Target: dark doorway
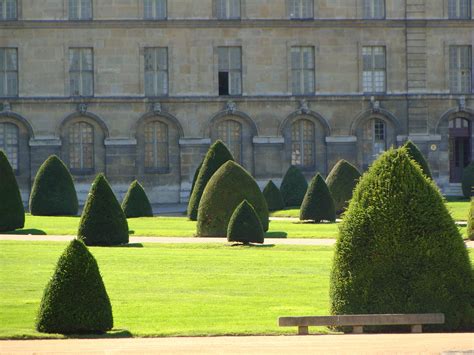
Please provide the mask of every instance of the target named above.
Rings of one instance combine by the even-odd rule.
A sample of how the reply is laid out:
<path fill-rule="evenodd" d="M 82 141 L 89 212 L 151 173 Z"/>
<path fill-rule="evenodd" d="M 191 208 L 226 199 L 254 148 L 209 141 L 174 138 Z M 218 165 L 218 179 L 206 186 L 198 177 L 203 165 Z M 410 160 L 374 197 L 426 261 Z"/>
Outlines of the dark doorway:
<path fill-rule="evenodd" d="M 449 142 L 450 164 L 450 183 L 460 183 L 462 179 L 463 170 L 471 162 L 471 125 L 469 121 L 463 118 L 455 118 L 449 122 Z"/>

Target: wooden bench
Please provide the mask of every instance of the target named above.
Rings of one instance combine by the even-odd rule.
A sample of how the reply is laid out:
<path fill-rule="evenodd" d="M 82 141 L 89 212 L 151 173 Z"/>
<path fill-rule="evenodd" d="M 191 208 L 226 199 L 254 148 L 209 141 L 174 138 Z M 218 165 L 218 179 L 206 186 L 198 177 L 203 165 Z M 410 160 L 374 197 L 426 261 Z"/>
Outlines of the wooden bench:
<path fill-rule="evenodd" d="M 363 334 L 363 326 L 410 325 L 412 333 L 422 333 L 422 326 L 425 324 L 444 324 L 445 320 L 444 314 L 438 313 L 432 314 L 376 314 L 354 315 L 319 316 L 295 317 L 279 317 L 279 326 L 284 327 L 289 327 L 298 326 L 298 335 L 309 335 L 309 326 L 353 326 L 353 334 Z"/>

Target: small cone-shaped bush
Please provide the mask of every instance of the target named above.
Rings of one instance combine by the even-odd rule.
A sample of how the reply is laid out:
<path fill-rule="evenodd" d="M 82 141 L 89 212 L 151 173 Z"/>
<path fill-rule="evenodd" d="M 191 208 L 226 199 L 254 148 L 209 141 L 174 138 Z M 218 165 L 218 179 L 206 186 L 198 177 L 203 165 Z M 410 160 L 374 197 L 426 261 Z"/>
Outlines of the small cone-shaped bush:
<path fill-rule="evenodd" d="M 73 179 L 68 169 L 62 161 L 56 155 L 51 155 L 40 167 L 36 175 L 29 201 L 31 214 L 40 216 L 75 215 L 78 213 L 78 201 Z"/>
<path fill-rule="evenodd" d="M 209 181 L 204 191 L 199 208 L 197 226 L 197 236 L 202 237 L 225 237 L 227 234 L 227 230 L 230 218 L 237 207 L 242 201 L 247 200 L 253 207 L 258 215 L 264 231 L 268 231 L 269 217 L 268 208 L 265 199 L 256 182 L 250 174 L 238 164 L 232 161 L 228 161 L 215 173 Z"/>
<path fill-rule="evenodd" d="M 434 182 L 423 174 L 421 168 L 410 159 L 405 148 L 385 152 L 371 167 L 358 184 L 340 228 L 340 232 L 336 247 L 330 285 L 331 310 L 333 314 L 381 314 L 444 313 L 446 318 L 445 325 L 426 327 L 432 330 L 451 330 L 472 329 L 474 325 L 474 281 L 468 254 L 462 238 Z"/>
<path fill-rule="evenodd" d="M 407 150 L 410 157 L 412 159 L 419 164 L 422 170 L 427 177 L 432 178 L 432 174 L 428 163 L 422 152 L 419 149 L 413 142 L 409 141 L 408 140 L 404 146 Z"/>
<path fill-rule="evenodd" d="M 264 232 L 259 218 L 254 208 L 245 199 L 235 210 L 230 219 L 227 231 L 227 238 L 229 242 L 240 242 L 244 244 L 254 243 L 258 243 L 262 244 L 264 241 Z"/>
<path fill-rule="evenodd" d="M 129 243 L 128 226 L 127 219 L 108 182 L 103 174 L 99 174 L 93 183 L 84 208 L 79 225 L 78 238 L 84 240 L 85 244 L 91 246 L 109 246 Z"/>
<path fill-rule="evenodd" d="M 308 186 L 306 179 L 299 169 L 294 166 L 290 166 L 283 179 L 280 189 L 286 207 L 300 207 L 306 193 Z"/>
<path fill-rule="evenodd" d="M 189 219 L 194 221 L 197 220 L 198 208 L 205 188 L 208 182 L 217 170 L 225 163 L 230 160 L 233 161 L 233 156 L 222 141 L 217 140 L 210 148 L 205 157 L 196 180 L 192 194 L 191 194 L 187 212 Z"/>
<path fill-rule="evenodd" d="M 141 184 L 136 180 L 131 183 L 122 203 L 122 208 L 127 218 L 148 217 L 153 217 L 153 213 L 151 205 L 147 196 Z"/>
<path fill-rule="evenodd" d="M 192 183 L 191 187 L 190 196 L 191 196 L 194 190 L 199 173 L 203 164 L 203 162 L 202 161 L 196 170 L 194 174 Z"/>
<path fill-rule="evenodd" d="M 470 240 L 474 240 L 474 197 L 471 198 L 470 209 L 468 218 L 468 222 L 467 233 Z"/>
<path fill-rule="evenodd" d="M 474 162 L 472 162 L 463 170 L 462 183 L 462 187 L 463 195 L 467 198 L 471 198 L 469 197 L 473 196 L 474 190 Z"/>
<path fill-rule="evenodd" d="M 0 232 L 5 231 L 10 231 L 24 227 L 25 217 L 25 213 L 20 193 L 16 179 L 11 166 L 4 152 L 0 150 Z"/>
<path fill-rule="evenodd" d="M 300 211 L 300 220 L 309 220 L 314 221 L 317 223 L 324 221 L 335 222 L 336 217 L 334 201 L 326 184 L 326 183 L 320 174 L 317 174 L 312 180 L 305 196 Z"/>
<path fill-rule="evenodd" d="M 263 194 L 267 203 L 267 204 L 269 211 L 275 211 L 282 210 L 285 206 L 281 193 L 277 186 L 274 184 L 272 180 L 270 180 L 263 190 Z"/>
<path fill-rule="evenodd" d="M 59 259 L 53 276 L 46 287 L 41 301 L 36 323 L 36 328 L 39 332 L 48 333 L 71 334 L 88 334 L 103 333 L 112 329 L 113 325 L 112 307 L 95 259 L 83 242 L 76 239 L 71 241 Z"/>
<path fill-rule="evenodd" d="M 334 200 L 335 208 L 337 214 L 341 214 L 347 207 L 348 203 L 352 197 L 352 194 L 355 187 L 361 176 L 359 170 L 354 166 L 345 160 L 340 160 L 331 171 L 326 180 L 327 185 Z"/>

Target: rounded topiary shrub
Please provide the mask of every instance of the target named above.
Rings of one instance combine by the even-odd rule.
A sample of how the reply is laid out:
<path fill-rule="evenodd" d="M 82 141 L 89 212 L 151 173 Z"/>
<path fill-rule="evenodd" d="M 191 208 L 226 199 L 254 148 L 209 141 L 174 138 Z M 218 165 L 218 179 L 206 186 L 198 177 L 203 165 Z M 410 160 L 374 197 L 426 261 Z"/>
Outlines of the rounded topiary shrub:
<path fill-rule="evenodd" d="M 467 231 L 468 237 L 470 240 L 474 240 L 474 197 L 471 198 L 470 209 L 468 219 L 468 224 Z"/>
<path fill-rule="evenodd" d="M 419 164 L 422 170 L 427 177 L 432 178 L 432 174 L 428 163 L 424 155 L 414 143 L 408 140 L 404 146 L 406 148 L 409 155 L 411 159 L 412 159 L 417 163 Z"/>
<path fill-rule="evenodd" d="M 25 212 L 18 185 L 12 168 L 4 152 L 0 150 L 0 232 L 13 230 L 23 228 L 25 220 Z"/>
<path fill-rule="evenodd" d="M 317 223 L 324 221 L 335 222 L 336 216 L 334 201 L 326 184 L 326 183 L 320 174 L 317 174 L 312 180 L 309 186 L 300 209 L 300 220 L 305 221 L 313 221 Z"/>
<path fill-rule="evenodd" d="M 53 276 L 46 287 L 41 301 L 36 323 L 37 331 L 45 333 L 74 334 L 90 334 L 103 333 L 112 329 L 113 325 L 112 307 L 95 259 L 81 240 L 72 240 L 59 259 Z"/>
<path fill-rule="evenodd" d="M 199 173 L 203 164 L 203 162 L 201 162 L 196 170 L 194 174 L 192 183 L 191 187 L 190 196 L 192 195 L 194 190 Z"/>
<path fill-rule="evenodd" d="M 218 140 L 210 147 L 203 161 L 192 192 L 188 205 L 187 214 L 189 219 L 194 221 L 197 220 L 198 208 L 205 188 L 208 182 L 217 170 L 225 163 L 230 160 L 233 161 L 233 156 L 222 141 Z"/>
<path fill-rule="evenodd" d="M 330 283 L 331 312 L 336 315 L 343 314 L 444 313 L 446 318 L 445 325 L 425 327 L 432 330 L 449 330 L 472 329 L 474 317 L 474 281 L 468 254 L 462 238 L 434 182 L 423 174 L 421 168 L 410 159 L 405 148 L 385 152 L 371 167 L 358 184 L 340 228 L 340 234 L 337 241 Z"/>
<path fill-rule="evenodd" d="M 361 176 L 360 172 L 356 167 L 345 160 L 340 160 L 332 169 L 326 180 L 327 185 L 334 201 L 335 209 L 337 214 L 343 213 L 352 197 L 353 191 Z"/>
<path fill-rule="evenodd" d="M 290 166 L 283 179 L 280 188 L 281 193 L 286 207 L 300 207 L 306 193 L 308 186 L 306 179 L 299 169 L 294 166 Z"/>
<path fill-rule="evenodd" d="M 238 164 L 232 161 L 228 161 L 215 173 L 209 181 L 204 191 L 199 208 L 197 226 L 197 236 L 202 237 L 225 237 L 227 234 L 227 230 L 230 218 L 237 207 L 242 201 L 247 200 L 253 207 L 258 215 L 264 231 L 268 231 L 269 219 L 268 208 L 265 199 L 256 182 L 250 174 Z"/>
<path fill-rule="evenodd" d="M 244 200 L 235 210 L 230 219 L 227 231 L 227 238 L 229 242 L 239 242 L 244 244 L 255 243 L 264 243 L 264 232 L 259 218 L 253 206 Z"/>
<path fill-rule="evenodd" d="M 275 211 L 282 210 L 285 206 L 281 193 L 277 186 L 274 184 L 272 180 L 270 180 L 263 190 L 263 194 L 267 203 L 267 204 L 269 211 Z"/>
<path fill-rule="evenodd" d="M 127 218 L 148 217 L 153 217 L 153 213 L 151 205 L 149 200 L 141 184 L 136 180 L 131 183 L 122 203 L 122 208 Z"/>
<path fill-rule="evenodd" d="M 78 212 L 78 201 L 73 179 L 68 169 L 62 161 L 57 156 L 52 155 L 42 164 L 37 173 L 33 185 L 29 203 L 31 214 L 41 216 L 76 215 Z"/>
<path fill-rule="evenodd" d="M 93 246 L 109 246 L 129 243 L 128 226 L 127 219 L 108 182 L 103 174 L 99 174 L 93 183 L 86 202 L 80 221 L 78 233 L 78 238 L 82 239 L 86 245 Z"/>
<path fill-rule="evenodd" d="M 474 190 L 474 162 L 472 162 L 464 169 L 462 179 L 462 187 L 463 195 L 467 198 L 471 198 L 469 197 L 473 196 Z"/>

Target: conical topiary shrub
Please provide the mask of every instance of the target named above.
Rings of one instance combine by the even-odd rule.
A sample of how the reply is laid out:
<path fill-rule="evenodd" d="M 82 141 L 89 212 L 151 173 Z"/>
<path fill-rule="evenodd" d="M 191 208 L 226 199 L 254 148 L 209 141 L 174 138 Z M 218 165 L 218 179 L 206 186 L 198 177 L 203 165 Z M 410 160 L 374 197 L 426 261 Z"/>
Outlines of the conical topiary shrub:
<path fill-rule="evenodd" d="M 323 221 L 335 222 L 336 217 L 334 201 L 324 180 L 320 174 L 317 174 L 312 180 L 305 196 L 300 211 L 300 220 L 304 221 L 309 220 L 319 223 Z"/>
<path fill-rule="evenodd" d="M 62 161 L 57 156 L 52 155 L 42 164 L 37 173 L 35 178 L 30 197 L 30 211 L 32 215 L 45 216 L 56 216 L 60 215 L 64 216 L 75 215 L 78 213 L 78 201 L 73 179 L 68 169 Z"/>
<path fill-rule="evenodd" d="M 471 198 L 469 197 L 473 196 L 474 190 L 474 162 L 472 162 L 463 170 L 462 183 L 462 187 L 463 195 L 467 198 Z"/>
<path fill-rule="evenodd" d="M 103 174 L 99 174 L 93 183 L 84 208 L 79 225 L 78 238 L 84 240 L 85 244 L 91 246 L 109 246 L 129 243 L 128 224 L 125 215 L 110 186 Z"/>
<path fill-rule="evenodd" d="M 227 238 L 229 242 L 239 242 L 245 244 L 254 243 L 258 243 L 262 244 L 264 241 L 264 232 L 259 218 L 254 208 L 245 199 L 235 210 L 230 219 L 227 231 Z"/>
<path fill-rule="evenodd" d="M 300 207 L 306 193 L 308 186 L 306 179 L 299 169 L 294 166 L 290 166 L 283 179 L 280 189 L 286 207 Z"/>
<path fill-rule="evenodd" d="M 131 183 L 122 203 L 122 208 L 127 218 L 148 217 L 153 217 L 153 213 L 151 205 L 147 196 L 141 184 L 136 180 Z"/>
<path fill-rule="evenodd" d="M 268 208 L 265 199 L 256 182 L 250 174 L 239 165 L 232 161 L 228 161 L 215 173 L 209 181 L 204 191 L 199 208 L 197 226 L 197 236 L 202 237 L 225 237 L 227 234 L 227 230 L 230 218 L 237 207 L 242 201 L 246 200 L 252 205 L 260 219 L 264 231 L 268 231 L 269 217 Z"/>
<path fill-rule="evenodd" d="M 274 184 L 272 180 L 270 180 L 263 190 L 263 194 L 267 203 L 267 204 L 269 211 L 276 211 L 284 209 L 285 205 L 280 191 L 276 185 Z"/>
<path fill-rule="evenodd" d="M 425 175 L 431 179 L 432 178 L 432 174 L 428 163 L 426 159 L 422 153 L 419 149 L 413 142 L 409 141 L 408 140 L 404 146 L 407 150 L 410 157 L 412 159 L 419 164 L 421 168 Z"/>
<path fill-rule="evenodd" d="M 92 334 L 103 333 L 112 329 L 113 325 L 112 307 L 95 259 L 83 242 L 76 239 L 71 241 L 59 259 L 53 276 L 46 287 L 41 301 L 36 323 L 36 328 L 39 332 L 48 333 L 71 334 Z"/>
<path fill-rule="evenodd" d="M 474 240 L 474 197 L 471 198 L 471 199 L 469 215 L 468 216 L 468 220 L 467 233 L 468 237 L 470 240 Z"/>
<path fill-rule="evenodd" d="M 355 187 L 361 176 L 360 172 L 356 167 L 345 160 L 340 160 L 331 171 L 326 180 L 327 185 L 334 201 L 335 209 L 337 214 L 341 214 L 347 207 L 348 203 L 352 197 L 352 194 Z"/>
<path fill-rule="evenodd" d="M 192 183 L 191 187 L 190 196 L 191 196 L 194 190 L 199 173 L 203 164 L 203 160 L 199 165 L 194 174 Z"/>
<path fill-rule="evenodd" d="M 11 166 L 4 152 L 0 150 L 0 232 L 13 230 L 23 228 L 25 220 L 25 213 L 20 193 L 16 179 Z"/>
<path fill-rule="evenodd" d="M 472 329 L 474 325 L 474 281 L 468 254 L 462 238 L 434 182 L 423 174 L 421 168 L 410 159 L 405 148 L 384 153 L 363 177 L 358 185 L 340 228 L 340 233 L 336 247 L 330 285 L 331 310 L 333 314 L 366 314 L 445 313 L 446 323 L 440 326 L 426 326 L 432 330 L 449 330 Z"/>
<path fill-rule="evenodd" d="M 217 140 L 210 148 L 204 159 L 195 183 L 194 187 L 188 206 L 187 214 L 189 219 L 194 221 L 197 220 L 198 208 L 205 188 L 208 182 L 216 171 L 225 163 L 230 160 L 233 161 L 233 156 L 222 141 Z"/>

